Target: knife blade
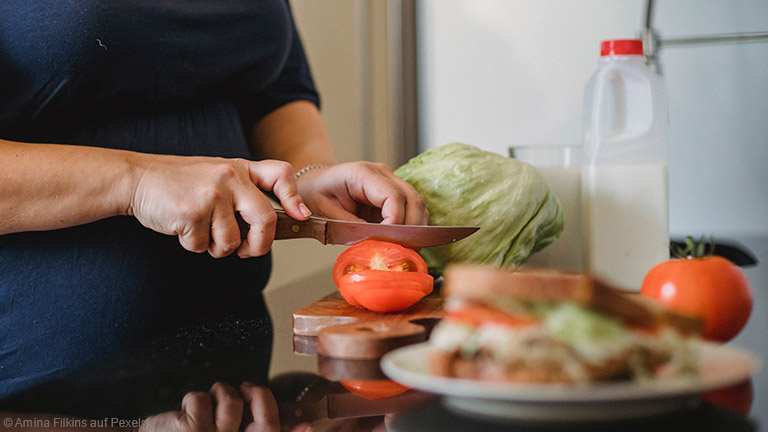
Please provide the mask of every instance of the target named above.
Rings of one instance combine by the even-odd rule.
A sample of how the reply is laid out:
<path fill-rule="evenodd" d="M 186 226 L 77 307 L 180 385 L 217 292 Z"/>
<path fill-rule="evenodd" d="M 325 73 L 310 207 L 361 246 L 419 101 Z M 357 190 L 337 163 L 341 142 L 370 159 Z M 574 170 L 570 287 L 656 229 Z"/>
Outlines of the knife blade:
<path fill-rule="evenodd" d="M 477 231 L 480 227 L 464 226 L 435 226 L 382 224 L 336 220 L 319 217 L 312 217 L 304 221 L 295 220 L 281 210 L 277 210 L 278 218 L 275 239 L 279 240 L 295 238 L 313 238 L 324 244 L 352 245 L 369 239 L 393 242 L 409 248 L 418 248 L 436 246 L 447 244 L 460 240 Z"/>
<path fill-rule="evenodd" d="M 324 244 L 352 245 L 369 239 L 393 242 L 409 248 L 419 248 L 437 246 L 451 243 L 462 239 L 476 232 L 480 227 L 464 226 L 438 226 L 382 224 L 336 220 L 313 216 L 304 221 L 295 220 L 289 216 L 282 210 L 276 210 L 278 216 L 275 236 L 275 240 L 302 238 L 313 238 Z M 248 226 L 238 217 L 242 238 L 247 234 Z"/>

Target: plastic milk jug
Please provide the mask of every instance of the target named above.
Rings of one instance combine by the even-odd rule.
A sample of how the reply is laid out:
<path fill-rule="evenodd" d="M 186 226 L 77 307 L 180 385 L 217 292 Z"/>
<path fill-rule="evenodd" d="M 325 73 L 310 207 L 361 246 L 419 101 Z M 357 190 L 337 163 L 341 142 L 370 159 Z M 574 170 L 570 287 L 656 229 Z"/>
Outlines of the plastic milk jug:
<path fill-rule="evenodd" d="M 582 146 L 583 150 L 581 211 L 582 210 L 582 243 L 585 269 L 620 288 L 639 292 L 645 274 L 656 264 L 669 258 L 667 150 L 666 136 L 668 120 L 666 90 L 662 77 L 645 64 L 641 40 L 610 40 L 602 42 L 598 67 L 585 88 Z"/>

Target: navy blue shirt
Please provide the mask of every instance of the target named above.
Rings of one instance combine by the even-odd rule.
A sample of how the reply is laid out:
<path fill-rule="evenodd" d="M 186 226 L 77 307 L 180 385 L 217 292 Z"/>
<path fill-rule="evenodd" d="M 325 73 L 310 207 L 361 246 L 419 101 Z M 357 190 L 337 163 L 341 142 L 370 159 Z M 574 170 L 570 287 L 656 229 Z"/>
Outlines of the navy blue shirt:
<path fill-rule="evenodd" d="M 247 133 L 262 116 L 291 101 L 307 100 L 320 104 L 288 4 L 282 0 L 5 0 L 0 3 L 0 139 L 95 146 L 152 153 L 250 158 Z M 0 236 L 0 409 L 63 411 L 79 415 L 117 415 L 121 413 L 86 410 L 94 402 L 122 392 L 123 400 L 151 398 L 150 392 L 165 385 L 161 380 L 187 367 L 219 379 L 233 368 L 201 353 L 199 366 L 188 366 L 196 348 L 211 345 L 180 329 L 198 326 L 229 330 L 212 334 L 217 341 L 235 340 L 233 354 L 252 366 L 249 379 L 263 380 L 271 346 L 270 323 L 260 294 L 271 269 L 270 257 L 242 260 L 235 256 L 219 260 L 185 251 L 176 238 L 152 232 L 130 217 L 118 217 L 57 231 L 20 233 Z M 224 317 L 251 325 L 258 336 L 240 339 L 243 327 L 216 324 Z M 64 404 L 70 388 L 77 388 L 80 405 Z M 161 352 L 178 352 L 184 360 L 158 360 Z M 184 389 L 163 392 L 177 406 Z M 116 376 L 135 384 L 132 391 L 122 390 Z M 151 369 L 143 382 L 139 369 Z M 147 358 L 167 368 L 157 370 Z M 56 395 L 44 404 L 42 394 Z M 227 352 L 224 346 L 212 351 Z"/>

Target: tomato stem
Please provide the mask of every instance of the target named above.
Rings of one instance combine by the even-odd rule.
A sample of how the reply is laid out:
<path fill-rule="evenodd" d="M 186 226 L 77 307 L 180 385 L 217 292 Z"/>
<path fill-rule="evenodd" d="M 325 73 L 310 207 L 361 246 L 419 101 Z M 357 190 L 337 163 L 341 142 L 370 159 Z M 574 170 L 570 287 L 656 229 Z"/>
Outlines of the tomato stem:
<path fill-rule="evenodd" d="M 673 258 L 683 259 L 686 258 L 702 258 L 714 255 L 715 245 L 713 238 L 705 239 L 703 236 L 699 241 L 695 241 L 692 236 L 686 236 L 685 241 L 685 246 L 684 248 L 679 245 L 674 243 L 670 243 L 670 251 Z"/>

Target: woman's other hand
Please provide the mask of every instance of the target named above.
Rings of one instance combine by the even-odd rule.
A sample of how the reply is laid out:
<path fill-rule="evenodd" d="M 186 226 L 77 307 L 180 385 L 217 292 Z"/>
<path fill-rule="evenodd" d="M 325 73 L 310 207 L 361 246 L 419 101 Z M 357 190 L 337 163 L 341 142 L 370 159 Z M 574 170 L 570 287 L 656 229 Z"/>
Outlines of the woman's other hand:
<path fill-rule="evenodd" d="M 227 256 L 236 250 L 240 257 L 262 256 L 269 251 L 274 237 L 277 216 L 270 201 L 262 191 L 272 191 L 290 216 L 302 221 L 311 215 L 298 194 L 294 176 L 294 169 L 289 163 L 272 160 L 254 162 L 241 159 L 140 155 L 137 165 L 139 174 L 131 206 L 127 213 L 134 215 L 143 225 L 160 233 L 178 236 L 181 245 L 189 251 L 201 253 L 206 251 L 215 258 Z M 237 214 L 250 226 L 246 237 L 242 239 Z"/>
<path fill-rule="evenodd" d="M 384 164 L 367 162 L 351 162 L 323 168 L 315 168 L 301 175 L 297 181 L 299 192 L 308 206 L 318 215 L 335 219 L 364 221 L 378 223 L 393 224 L 428 225 L 429 214 L 423 199 L 411 185 L 394 175 L 391 169 Z"/>
<path fill-rule="evenodd" d="M 267 432 L 280 430 L 279 418 L 276 403 L 273 395 L 267 388 L 256 386 L 250 383 L 243 383 L 239 392 L 229 385 L 222 383 L 215 383 L 208 392 L 191 392 L 186 394 L 182 401 L 181 411 L 163 413 L 147 418 L 138 432 L 151 432 L 155 431 L 174 432 L 238 432 L 243 422 L 244 410 L 248 409 L 253 419 L 246 427 L 245 432 L 263 431 Z"/>

